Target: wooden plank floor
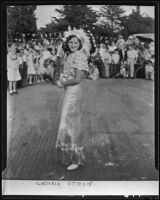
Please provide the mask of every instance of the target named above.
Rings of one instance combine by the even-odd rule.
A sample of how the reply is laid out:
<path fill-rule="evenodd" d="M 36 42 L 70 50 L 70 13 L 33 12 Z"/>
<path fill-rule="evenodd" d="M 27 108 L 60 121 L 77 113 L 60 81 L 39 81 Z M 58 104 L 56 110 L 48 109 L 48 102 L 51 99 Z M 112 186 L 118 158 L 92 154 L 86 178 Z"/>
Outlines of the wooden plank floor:
<path fill-rule="evenodd" d="M 154 97 L 153 93 L 154 89 L 154 82 L 141 79 L 128 80 L 114 79 L 101 79 L 97 81 L 85 80 L 84 84 L 83 119 L 82 123 L 83 141 L 86 151 L 86 158 L 87 162 L 85 167 L 80 168 L 76 171 L 69 172 L 62 166 L 54 162 L 55 154 L 55 144 L 59 121 L 64 92 L 60 89 L 50 83 L 46 83 L 28 87 L 23 89 L 19 89 L 19 94 L 14 96 L 7 96 L 7 161 L 7 167 L 3 172 L 3 179 L 52 180 L 102 180 L 106 181 L 115 180 L 158 180 L 158 172 L 154 166 Z"/>

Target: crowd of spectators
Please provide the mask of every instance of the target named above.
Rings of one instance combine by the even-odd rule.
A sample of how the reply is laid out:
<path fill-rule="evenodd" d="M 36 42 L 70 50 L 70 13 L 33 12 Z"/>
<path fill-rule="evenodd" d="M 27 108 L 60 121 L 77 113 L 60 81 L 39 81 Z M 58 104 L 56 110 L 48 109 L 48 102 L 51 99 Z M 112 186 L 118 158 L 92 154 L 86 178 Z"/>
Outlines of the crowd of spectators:
<path fill-rule="evenodd" d="M 9 93 L 12 95 L 17 92 L 17 87 L 19 88 L 33 85 L 49 81 L 55 85 L 59 77 L 59 76 L 63 69 L 63 65 L 65 61 L 65 57 L 62 46 L 63 42 L 62 38 L 58 38 L 54 40 L 50 41 L 44 38 L 42 41 L 31 40 L 27 42 L 19 43 L 21 42 L 15 42 L 11 44 L 8 44 L 7 55 L 7 61 L 8 81 Z M 90 70 L 88 74 L 88 79 L 96 80 L 100 78 L 136 78 L 139 69 L 143 69 L 144 74 L 144 78 L 149 79 L 154 79 L 154 69 L 155 63 L 154 59 L 155 55 L 154 48 L 154 42 L 145 43 L 140 41 L 137 37 L 129 36 L 127 40 L 124 40 L 123 36 L 120 33 L 116 39 L 110 39 L 97 45 L 96 50 L 88 59 L 89 66 Z"/>
<path fill-rule="evenodd" d="M 120 34 L 119 34 L 117 39 L 115 40 L 111 39 L 104 42 L 97 46 L 96 52 L 91 56 L 91 61 L 93 66 L 94 64 L 98 69 L 100 78 L 136 78 L 138 74 L 138 72 L 142 71 L 141 78 L 152 79 L 154 79 L 155 54 L 154 47 L 154 42 L 141 42 L 138 38 L 133 36 L 129 36 L 127 40 L 124 40 L 122 35 Z"/>

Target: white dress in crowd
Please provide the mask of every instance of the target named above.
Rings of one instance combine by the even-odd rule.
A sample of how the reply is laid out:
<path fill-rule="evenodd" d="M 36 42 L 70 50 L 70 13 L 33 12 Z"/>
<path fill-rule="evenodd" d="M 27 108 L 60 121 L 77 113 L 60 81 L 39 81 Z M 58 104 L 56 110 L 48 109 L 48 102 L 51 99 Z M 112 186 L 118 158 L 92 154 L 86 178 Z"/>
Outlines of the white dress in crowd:
<path fill-rule="evenodd" d="M 34 66 L 33 60 L 34 58 L 34 54 L 30 53 L 29 55 L 28 53 L 28 59 L 27 60 L 28 64 L 28 68 L 27 73 L 29 75 L 35 75 L 36 73 Z"/>
<path fill-rule="evenodd" d="M 60 161 L 61 163 L 62 164 L 67 165 L 73 163 L 84 163 L 85 158 L 84 151 L 84 144 L 82 139 L 84 133 L 81 129 L 81 121 L 82 109 L 83 95 L 82 84 L 83 80 L 81 80 L 80 84 L 79 84 L 72 86 L 67 86 L 65 90 L 65 96 L 63 102 L 62 110 L 59 128 L 57 137 L 56 146 L 56 161 Z M 61 76 L 61 77 L 65 77 L 68 80 L 74 78 L 75 74 L 75 69 L 83 70 L 85 71 L 89 71 L 88 63 L 87 61 L 87 57 L 85 53 L 80 51 L 81 52 L 77 51 L 70 54 L 68 56 L 64 66 L 63 72 Z"/>
<path fill-rule="evenodd" d="M 8 53 L 7 58 L 7 71 L 8 81 L 16 81 L 21 80 L 21 77 L 19 71 L 19 64 L 17 55 L 14 56 L 10 53 Z"/>
<path fill-rule="evenodd" d="M 45 73 L 46 73 L 46 68 L 44 66 L 44 57 L 40 57 L 39 63 L 38 74 L 41 75 Z"/>

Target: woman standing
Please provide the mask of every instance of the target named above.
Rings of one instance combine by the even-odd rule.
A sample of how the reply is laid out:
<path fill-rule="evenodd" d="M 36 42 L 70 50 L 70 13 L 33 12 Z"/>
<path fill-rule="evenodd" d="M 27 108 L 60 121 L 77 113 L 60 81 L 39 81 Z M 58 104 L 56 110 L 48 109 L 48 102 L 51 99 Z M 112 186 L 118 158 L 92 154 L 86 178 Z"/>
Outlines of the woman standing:
<path fill-rule="evenodd" d="M 16 47 L 12 45 L 9 52 L 7 56 L 7 73 L 9 84 L 9 94 L 11 95 L 15 93 L 16 95 L 17 91 L 17 84 L 16 86 L 17 81 L 21 80 L 21 77 L 19 71 L 19 65 L 18 58 L 16 52 Z"/>
<path fill-rule="evenodd" d="M 63 103 L 61 117 L 59 127 L 56 144 L 56 161 L 60 161 L 62 165 L 63 164 L 67 166 L 67 170 L 73 170 L 77 169 L 80 165 L 84 165 L 85 156 L 84 153 L 84 147 L 82 143 L 78 139 L 82 137 L 80 127 L 81 120 L 82 102 L 83 98 L 82 85 L 83 78 L 85 77 L 85 72 L 88 72 L 89 70 L 87 59 L 87 53 L 89 52 L 89 48 L 88 43 L 89 41 L 82 30 L 74 30 L 72 31 L 68 31 L 68 37 L 66 37 L 66 41 L 63 46 L 64 50 L 68 55 L 66 61 L 64 65 L 63 72 L 60 76 L 60 78 L 56 84 L 65 88 L 65 95 Z"/>

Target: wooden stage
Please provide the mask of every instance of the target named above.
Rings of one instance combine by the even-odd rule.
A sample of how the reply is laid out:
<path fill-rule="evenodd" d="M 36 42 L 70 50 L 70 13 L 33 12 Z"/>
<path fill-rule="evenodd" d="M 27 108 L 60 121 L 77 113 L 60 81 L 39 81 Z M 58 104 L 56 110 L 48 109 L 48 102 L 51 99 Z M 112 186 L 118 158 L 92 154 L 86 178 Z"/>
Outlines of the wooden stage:
<path fill-rule="evenodd" d="M 56 137 L 60 116 L 61 108 L 64 91 L 49 83 L 44 83 L 19 89 L 19 95 L 10 96 L 7 91 L 7 147 L 8 158 L 7 167 L 3 172 L 2 179 L 35 180 L 95 180 L 99 181 L 146 180 L 158 180 L 158 171 L 155 167 L 154 158 L 154 82 L 141 79 L 101 79 L 97 81 L 85 80 L 84 89 L 83 123 L 84 136 L 83 140 L 85 145 L 87 162 L 85 166 L 75 171 L 68 172 L 64 167 L 54 162 L 55 146 Z"/>

